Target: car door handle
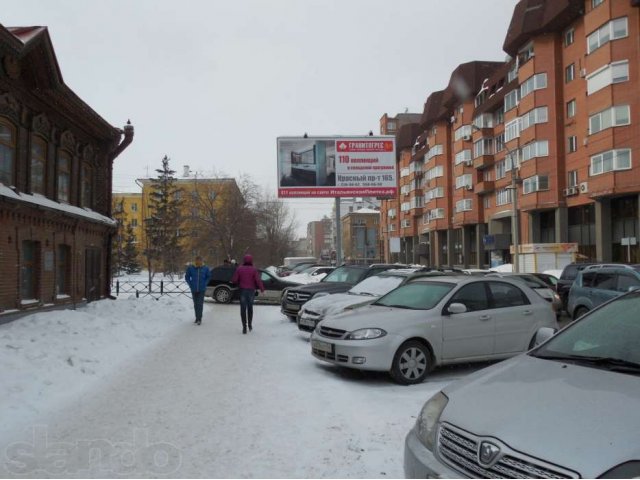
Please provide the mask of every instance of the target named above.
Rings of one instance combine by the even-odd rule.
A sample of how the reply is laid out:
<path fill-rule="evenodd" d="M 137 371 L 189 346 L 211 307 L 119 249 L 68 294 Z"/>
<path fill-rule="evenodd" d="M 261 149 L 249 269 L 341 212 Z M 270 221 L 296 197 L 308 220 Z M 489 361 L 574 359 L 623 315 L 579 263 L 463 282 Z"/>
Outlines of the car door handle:
<path fill-rule="evenodd" d="M 486 321 L 491 319 L 491 316 L 489 315 L 481 315 L 479 320 Z"/>
<path fill-rule="evenodd" d="M 533 312 L 530 310 L 525 310 L 524 312 L 523 310 L 523 315 L 527 316 L 532 314 Z"/>

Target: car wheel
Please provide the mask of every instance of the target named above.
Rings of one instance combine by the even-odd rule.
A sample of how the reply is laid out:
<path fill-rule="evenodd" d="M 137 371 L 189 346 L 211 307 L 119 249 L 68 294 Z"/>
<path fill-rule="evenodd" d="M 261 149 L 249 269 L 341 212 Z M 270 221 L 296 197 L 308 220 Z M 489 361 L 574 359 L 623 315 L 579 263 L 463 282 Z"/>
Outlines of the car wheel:
<path fill-rule="evenodd" d="M 297 318 L 298 317 L 289 315 L 287 316 L 290 321 L 298 323 L 297 322 Z"/>
<path fill-rule="evenodd" d="M 399 348 L 395 355 L 390 373 L 393 379 L 398 383 L 405 385 L 414 384 L 422 382 L 429 372 L 431 365 L 431 359 L 429 350 L 425 345 L 417 341 L 408 341 Z"/>
<path fill-rule="evenodd" d="M 231 292 L 229 288 L 225 287 L 218 287 L 214 292 L 214 296 L 213 294 L 214 300 L 218 303 L 224 303 L 222 304 L 230 303 L 232 298 Z"/>
<path fill-rule="evenodd" d="M 590 310 L 585 307 L 578 307 L 574 312 L 574 314 L 573 319 L 575 320 L 579 318 L 585 314 Z"/>

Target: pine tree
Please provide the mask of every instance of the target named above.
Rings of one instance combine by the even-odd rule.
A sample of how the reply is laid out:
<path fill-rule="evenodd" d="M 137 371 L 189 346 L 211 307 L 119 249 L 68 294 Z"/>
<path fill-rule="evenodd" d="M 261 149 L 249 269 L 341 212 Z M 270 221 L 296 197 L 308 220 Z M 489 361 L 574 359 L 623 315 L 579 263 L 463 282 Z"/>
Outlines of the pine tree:
<path fill-rule="evenodd" d="M 182 221 L 181 214 L 181 202 L 177 193 L 179 189 L 176 184 L 175 171 L 169 168 L 169 159 L 166 155 L 162 161 L 162 168 L 156 170 L 158 176 L 151 180 L 151 189 L 149 203 L 150 216 L 147 220 L 145 226 L 147 242 L 145 253 L 149 266 L 150 277 L 153 271 L 162 271 L 166 274 L 176 273 L 181 269 L 182 253 L 179 238 Z"/>
<path fill-rule="evenodd" d="M 118 201 L 114 201 L 112 212 L 113 219 L 115 220 L 117 229 L 112 238 L 111 265 L 111 276 L 119 276 L 122 270 L 122 266 L 124 242 L 124 221 L 125 217 L 124 210 L 124 198 Z"/>
<path fill-rule="evenodd" d="M 136 239 L 133 228 L 130 222 L 126 228 L 124 236 L 124 247 L 122 253 L 122 269 L 128 274 L 135 274 L 141 272 L 141 266 L 138 259 L 138 251 L 136 245 Z"/>

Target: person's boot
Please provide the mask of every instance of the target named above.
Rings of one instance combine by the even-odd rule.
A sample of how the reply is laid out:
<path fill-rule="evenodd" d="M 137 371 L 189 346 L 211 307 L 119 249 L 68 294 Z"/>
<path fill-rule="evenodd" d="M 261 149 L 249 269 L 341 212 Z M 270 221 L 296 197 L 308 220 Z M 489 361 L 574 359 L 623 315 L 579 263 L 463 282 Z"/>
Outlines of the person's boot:
<path fill-rule="evenodd" d="M 248 323 L 248 329 L 251 333 L 252 329 L 252 320 L 249 320 Z"/>
<path fill-rule="evenodd" d="M 243 321 L 242 324 L 243 329 L 242 333 L 245 334 L 247 333 L 247 327 L 246 322 Z"/>

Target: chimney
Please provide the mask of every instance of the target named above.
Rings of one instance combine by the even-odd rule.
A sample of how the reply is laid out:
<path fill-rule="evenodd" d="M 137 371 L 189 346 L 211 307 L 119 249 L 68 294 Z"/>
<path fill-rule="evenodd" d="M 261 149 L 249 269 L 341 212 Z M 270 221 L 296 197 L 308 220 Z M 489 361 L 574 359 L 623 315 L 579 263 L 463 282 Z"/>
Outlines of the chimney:
<path fill-rule="evenodd" d="M 188 176 L 189 178 L 190 170 L 189 165 L 183 165 L 183 177 L 187 178 Z"/>

